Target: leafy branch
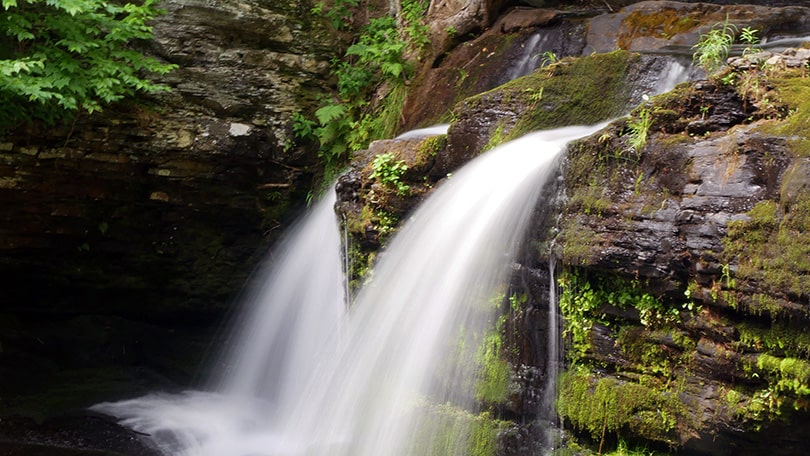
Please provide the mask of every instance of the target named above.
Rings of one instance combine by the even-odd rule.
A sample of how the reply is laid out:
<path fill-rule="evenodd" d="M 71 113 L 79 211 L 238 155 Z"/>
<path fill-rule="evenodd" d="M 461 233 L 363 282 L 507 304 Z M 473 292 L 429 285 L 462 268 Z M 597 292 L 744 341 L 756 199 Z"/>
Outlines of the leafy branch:
<path fill-rule="evenodd" d="M 104 0 L 1 0 L 4 16 L 0 26 L 0 127 L 7 127 L 24 120 L 39 120 L 51 123 L 61 120 L 80 110 L 91 112 L 99 111 L 106 105 L 141 92 L 153 92 L 169 90 L 164 86 L 153 82 L 145 75 L 166 73 L 177 67 L 146 56 L 128 46 L 136 40 L 147 40 L 153 37 L 149 21 L 163 12 L 156 7 L 157 0 L 146 0 L 141 4 L 108 2 Z"/>

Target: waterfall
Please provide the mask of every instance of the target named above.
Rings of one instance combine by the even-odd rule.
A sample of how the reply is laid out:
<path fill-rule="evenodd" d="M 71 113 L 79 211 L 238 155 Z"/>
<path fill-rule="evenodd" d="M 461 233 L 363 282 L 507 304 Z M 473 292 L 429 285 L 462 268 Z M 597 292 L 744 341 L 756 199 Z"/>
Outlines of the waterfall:
<path fill-rule="evenodd" d="M 561 362 L 563 358 L 563 350 L 561 334 L 561 320 L 558 306 L 556 277 L 555 273 L 557 260 L 550 253 L 548 266 L 549 276 L 549 294 L 547 306 L 548 314 L 548 321 L 546 343 L 546 352 L 547 360 L 545 369 L 546 377 L 544 384 L 541 406 L 541 416 L 549 420 L 552 425 L 546 430 L 546 445 L 550 446 L 550 451 L 556 448 L 561 438 L 559 434 L 559 424 L 556 409 L 556 405 L 558 394 L 558 380 L 561 369 Z"/>
<path fill-rule="evenodd" d="M 512 80 L 529 74 L 541 65 L 543 56 L 543 52 L 547 51 L 546 46 L 550 35 L 539 31 L 533 34 L 523 46 L 523 52 L 520 57 L 507 72 L 507 80 Z"/>
<path fill-rule="evenodd" d="M 475 412 L 475 386 L 480 372 L 475 359 L 484 335 L 493 328 L 510 269 L 546 179 L 553 174 L 556 159 L 569 141 L 596 131 L 605 124 L 588 127 L 569 127 L 531 134 L 482 154 L 446 180 L 409 218 L 381 255 L 371 274 L 347 310 L 343 310 L 343 282 L 334 272 L 341 269 L 339 233 L 332 210 L 333 196 L 320 203 L 281 254 L 247 318 L 227 373 L 215 392 L 190 391 L 179 395 L 157 394 L 122 402 L 98 404 L 94 409 L 120 418 L 122 423 L 150 436 L 165 454 L 195 456 L 299 455 L 364 456 L 424 454 L 442 439 L 439 428 L 428 423 L 437 406 Z M 470 454 L 463 444 L 440 454 Z"/>
<path fill-rule="evenodd" d="M 245 429 L 265 427 L 271 417 L 266 410 L 290 408 L 301 399 L 288 394 L 313 375 L 319 359 L 323 357 L 346 319 L 338 223 L 334 210 L 336 195 L 333 189 L 301 220 L 293 226 L 255 278 L 260 285 L 254 293 L 246 297 L 240 318 L 236 322 L 222 361 L 217 367 L 218 377 L 211 386 L 218 393 L 189 391 L 179 395 L 157 394 L 122 402 L 99 404 L 91 409 L 123 418 L 121 423 L 148 435 L 165 455 L 227 455 L 254 454 L 256 448 L 263 446 L 259 434 L 247 433 Z"/>

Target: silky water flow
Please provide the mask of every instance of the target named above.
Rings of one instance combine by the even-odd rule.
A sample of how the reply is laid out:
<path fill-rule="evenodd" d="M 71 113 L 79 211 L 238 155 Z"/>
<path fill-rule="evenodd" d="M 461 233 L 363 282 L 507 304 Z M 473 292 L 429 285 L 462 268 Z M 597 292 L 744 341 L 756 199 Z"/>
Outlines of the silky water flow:
<path fill-rule="evenodd" d="M 555 172 L 556 159 L 569 141 L 596 132 L 601 126 L 569 127 L 530 134 L 483 154 L 444 181 L 408 219 L 379 256 L 378 261 L 351 303 L 346 305 L 339 232 L 334 211 L 334 193 L 319 203 L 303 222 L 297 225 L 264 278 L 265 286 L 253 299 L 235 333 L 240 340 L 225 361 L 220 381 L 210 392 L 192 391 L 181 394 L 154 394 L 140 398 L 94 406 L 94 410 L 118 417 L 121 423 L 149 436 L 165 455 L 200 456 L 316 455 L 343 456 L 403 456 L 409 454 L 469 455 L 464 437 L 451 446 L 442 434 L 442 413 L 473 416 L 479 368 L 476 357 L 486 333 L 493 332 L 508 275 L 545 181 Z M 464 435 L 456 420 L 454 434 Z"/>

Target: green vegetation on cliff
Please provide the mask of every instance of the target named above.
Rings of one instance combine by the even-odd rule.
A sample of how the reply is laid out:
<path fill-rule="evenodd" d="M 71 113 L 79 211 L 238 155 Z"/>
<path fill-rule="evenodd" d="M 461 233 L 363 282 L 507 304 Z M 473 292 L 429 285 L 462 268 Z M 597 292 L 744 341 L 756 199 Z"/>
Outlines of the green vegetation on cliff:
<path fill-rule="evenodd" d="M 352 153 L 368 146 L 371 141 L 393 136 L 399 124 L 399 118 L 406 93 L 406 83 L 412 76 L 413 66 L 408 56 L 412 53 L 417 54 L 427 43 L 427 29 L 423 22 L 423 17 L 427 10 L 428 3 L 423 0 L 404 0 L 402 4 L 402 14 L 400 18 L 386 15 L 371 18 L 357 33 L 353 43 L 346 50 L 342 59 L 335 59 L 332 63 L 332 74 L 336 81 L 336 92 L 333 97 L 324 98 L 322 106 L 314 113 L 316 121 L 298 113 L 294 118 L 293 130 L 298 138 L 316 140 L 320 146 L 319 155 L 324 163 L 327 180 L 331 179 L 351 158 Z M 356 1 L 338 1 L 332 9 L 326 9 L 321 3 L 313 12 L 327 15 L 335 28 L 344 28 L 353 10 L 360 7 Z"/>
<path fill-rule="evenodd" d="M 100 111 L 105 105 L 142 92 L 168 90 L 165 86 L 153 83 L 147 78 L 149 73 L 166 73 L 176 67 L 145 56 L 131 47 L 135 41 L 152 39 L 152 29 L 148 22 L 160 12 L 156 0 L 146 0 L 140 4 L 111 2 L 102 0 L 54 1 L 28 0 L 2 0 L 3 16 L 0 22 L 0 128 L 9 127 L 21 122 L 35 120 L 53 123 L 68 118 L 78 112 Z"/>
<path fill-rule="evenodd" d="M 766 200 L 759 203 L 749 212 L 749 220 L 730 222 L 725 244 L 725 253 L 729 259 L 736 259 L 737 264 L 736 277 L 758 282 L 761 292 L 776 297 L 789 295 L 804 296 L 810 295 L 810 283 L 805 279 L 810 272 L 810 237 L 807 233 L 807 229 L 810 224 L 810 194 L 801 194 L 780 208 L 775 201 Z M 766 306 L 755 306 L 758 312 L 779 314 L 779 310 Z"/>
<path fill-rule="evenodd" d="M 601 377 L 581 367 L 567 371 L 560 380 L 560 394 L 558 402 L 558 412 L 565 421 L 577 429 L 585 432 L 598 441 L 603 442 L 608 437 L 620 436 L 624 435 L 642 438 L 663 443 L 675 443 L 674 431 L 680 419 L 685 415 L 685 405 L 678 400 L 677 390 L 654 385 L 649 387 L 641 382 L 625 381 L 612 377 Z"/>
<path fill-rule="evenodd" d="M 762 62 L 722 69 L 699 84 L 682 84 L 671 93 L 655 97 L 632 114 L 630 120 L 614 122 L 600 135 L 571 144 L 564 169 L 567 200 L 559 225 L 558 252 L 570 270 L 562 274 L 560 303 L 568 339 L 570 370 L 560 381 L 559 413 L 581 437 L 612 446 L 623 439 L 688 448 L 691 435 L 747 434 L 767 441 L 777 427 L 801 423 L 810 408 L 810 341 L 807 336 L 810 261 L 810 196 L 808 180 L 810 93 L 806 70 Z M 667 258 L 670 246 L 680 243 L 680 256 L 650 274 L 647 259 L 635 260 L 636 248 L 627 248 L 625 232 L 666 225 L 672 221 L 678 236 L 655 245 L 653 256 Z M 628 290 L 638 302 L 645 292 L 662 300 L 665 319 L 651 326 L 643 322 L 641 308 L 620 305 L 615 295 Z M 716 235 L 689 228 L 696 198 L 717 198 L 720 204 L 701 201 L 699 209 L 713 215 L 721 206 L 724 216 Z M 647 122 L 647 145 L 629 148 L 634 124 Z M 720 196 L 698 187 L 712 184 L 712 166 L 717 167 Z M 755 190 L 749 195 L 726 190 L 738 180 Z M 754 47 L 756 29 L 745 29 L 744 45 Z M 714 165 L 700 157 L 710 149 L 719 156 Z M 648 280 L 634 281 L 634 274 L 652 277 Z M 649 396 L 662 401 L 654 404 L 642 400 Z M 706 235 L 713 243 L 695 242 Z M 727 113 L 739 113 L 730 123 Z"/>
<path fill-rule="evenodd" d="M 489 413 L 474 414 L 448 403 L 439 405 L 424 405 L 420 412 L 420 423 L 412 442 L 412 447 L 409 454 L 431 454 L 447 456 L 495 456 L 497 448 L 498 435 L 508 429 L 509 423 L 492 417 Z"/>

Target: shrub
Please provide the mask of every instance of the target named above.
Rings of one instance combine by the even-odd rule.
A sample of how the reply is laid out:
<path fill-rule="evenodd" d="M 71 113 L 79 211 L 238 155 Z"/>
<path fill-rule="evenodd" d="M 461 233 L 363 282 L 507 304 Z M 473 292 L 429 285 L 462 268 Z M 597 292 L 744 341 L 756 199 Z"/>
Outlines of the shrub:
<path fill-rule="evenodd" d="M 130 47 L 132 41 L 152 39 L 152 28 L 147 23 L 161 11 L 155 7 L 158 0 L 145 0 L 142 4 L 110 2 L 102 0 L 2 0 L 4 15 L 0 24 L 0 127 L 7 127 L 25 120 L 37 120 L 54 123 L 80 111 L 93 112 L 101 110 L 103 106 L 140 92 L 167 91 L 167 87 L 151 82 L 146 75 L 150 73 L 165 74 L 176 67 L 146 56 Z"/>

